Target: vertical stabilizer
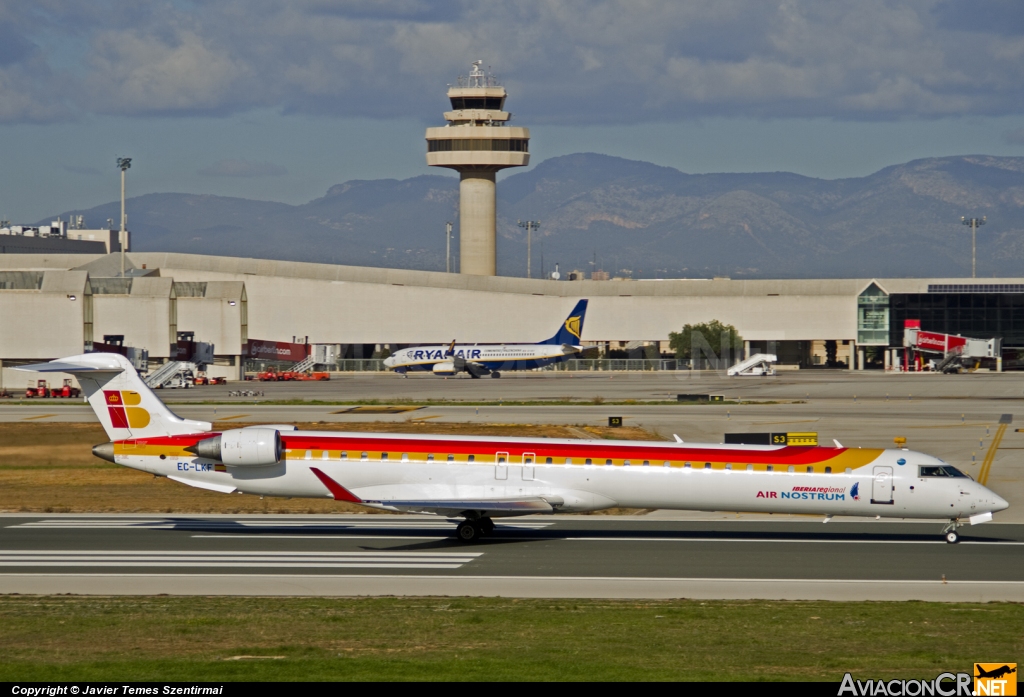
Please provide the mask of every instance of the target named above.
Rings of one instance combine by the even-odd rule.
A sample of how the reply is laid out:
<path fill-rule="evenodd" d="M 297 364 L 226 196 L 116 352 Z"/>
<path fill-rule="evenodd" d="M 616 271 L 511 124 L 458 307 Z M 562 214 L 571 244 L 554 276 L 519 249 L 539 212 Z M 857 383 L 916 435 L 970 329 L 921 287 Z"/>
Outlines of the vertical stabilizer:
<path fill-rule="evenodd" d="M 120 354 L 104 353 L 91 353 L 59 359 L 48 363 L 22 366 L 21 369 L 42 372 L 59 372 L 70 373 L 76 377 L 87 399 L 111 441 L 139 438 L 209 432 L 212 428 L 211 423 L 183 419 L 170 411 L 144 382 L 130 362 Z"/>
<path fill-rule="evenodd" d="M 541 342 L 543 344 L 565 345 L 576 346 L 580 345 L 585 315 L 588 303 L 588 299 L 582 299 L 576 305 L 572 311 L 563 323 L 558 332 L 548 340 Z"/>

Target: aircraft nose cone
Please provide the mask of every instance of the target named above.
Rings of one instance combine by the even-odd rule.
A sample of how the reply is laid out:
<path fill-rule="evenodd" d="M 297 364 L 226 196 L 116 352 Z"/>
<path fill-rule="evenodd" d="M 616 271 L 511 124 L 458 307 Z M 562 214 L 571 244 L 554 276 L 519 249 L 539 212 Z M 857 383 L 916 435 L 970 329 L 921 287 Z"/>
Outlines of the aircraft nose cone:
<path fill-rule="evenodd" d="M 993 511 L 999 511 L 1007 509 L 1009 507 L 1009 503 L 1004 499 L 997 495 L 993 495 L 994 502 L 994 506 Z"/>
<path fill-rule="evenodd" d="M 392 356 L 388 356 L 383 362 L 384 366 L 389 368 L 394 366 L 395 362 L 395 358 Z"/>
<path fill-rule="evenodd" d="M 114 451 L 114 444 L 111 442 L 95 445 L 92 449 L 92 453 L 99 458 L 113 463 L 115 462 Z"/>

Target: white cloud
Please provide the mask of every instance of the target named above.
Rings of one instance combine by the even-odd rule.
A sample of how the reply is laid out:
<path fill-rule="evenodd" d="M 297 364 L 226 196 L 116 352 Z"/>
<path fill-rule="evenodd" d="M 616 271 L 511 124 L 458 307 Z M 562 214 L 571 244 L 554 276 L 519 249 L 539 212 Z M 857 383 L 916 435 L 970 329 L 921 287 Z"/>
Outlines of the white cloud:
<path fill-rule="evenodd" d="M 1005 115 L 1024 111 L 1024 35 L 1017 1 L 988 4 L 983 20 L 966 22 L 970 4 L 962 0 L 857 0 L 823 3 L 818 0 L 523 0 L 513 3 L 482 3 L 477 0 L 303 0 L 287 3 L 264 0 L 222 0 L 216 3 L 141 3 L 125 14 L 111 11 L 113 0 L 98 0 L 90 11 L 69 0 L 46 0 L 44 12 L 33 12 L 28 2 L 12 21 L 27 35 L 35 33 L 84 48 L 78 62 L 56 60 L 31 70 L 40 86 L 9 72 L 0 55 L 0 86 L 8 102 L 0 107 L 0 120 L 42 120 L 51 111 L 41 94 L 54 94 L 53 85 L 81 84 L 74 105 L 88 111 L 140 114 L 221 114 L 271 106 L 291 112 L 380 117 L 416 114 L 435 121 L 443 105 L 443 87 L 480 57 L 510 86 L 510 107 L 527 123 L 625 123 L 711 116 L 824 117 L 843 119 L 931 118 L 952 115 Z"/>

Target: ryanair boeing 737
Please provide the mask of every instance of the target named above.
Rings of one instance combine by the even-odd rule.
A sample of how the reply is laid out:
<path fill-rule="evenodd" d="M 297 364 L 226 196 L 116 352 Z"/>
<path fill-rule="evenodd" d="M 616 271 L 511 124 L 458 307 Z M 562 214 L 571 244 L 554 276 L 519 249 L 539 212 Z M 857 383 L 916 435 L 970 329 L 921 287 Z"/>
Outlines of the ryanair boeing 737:
<path fill-rule="evenodd" d="M 498 379 L 501 370 L 529 370 L 570 359 L 582 351 L 581 336 L 588 301 L 584 299 L 579 301 L 555 335 L 545 341 L 535 344 L 470 345 L 459 346 L 454 340 L 450 345 L 421 346 L 403 349 L 384 360 L 384 365 L 388 368 L 402 374 L 412 371 L 431 372 L 437 375 L 449 376 L 464 372 L 476 379 L 486 374 Z"/>

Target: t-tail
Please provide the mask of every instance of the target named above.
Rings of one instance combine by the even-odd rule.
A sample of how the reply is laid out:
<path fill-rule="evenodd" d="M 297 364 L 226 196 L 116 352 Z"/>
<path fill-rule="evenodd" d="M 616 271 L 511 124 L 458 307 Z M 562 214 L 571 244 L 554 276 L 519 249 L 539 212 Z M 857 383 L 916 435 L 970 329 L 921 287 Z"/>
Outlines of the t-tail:
<path fill-rule="evenodd" d="M 146 384 L 129 361 L 119 354 L 105 353 L 90 353 L 59 359 L 46 363 L 22 366 L 18 369 L 30 371 L 70 373 L 76 377 L 87 399 L 111 441 L 209 432 L 213 429 L 211 423 L 180 418 L 170 411 Z"/>
<path fill-rule="evenodd" d="M 582 299 L 577 304 L 554 336 L 540 343 L 545 344 L 564 345 L 577 346 L 581 344 L 581 338 L 586 311 L 588 303 L 588 299 Z"/>

